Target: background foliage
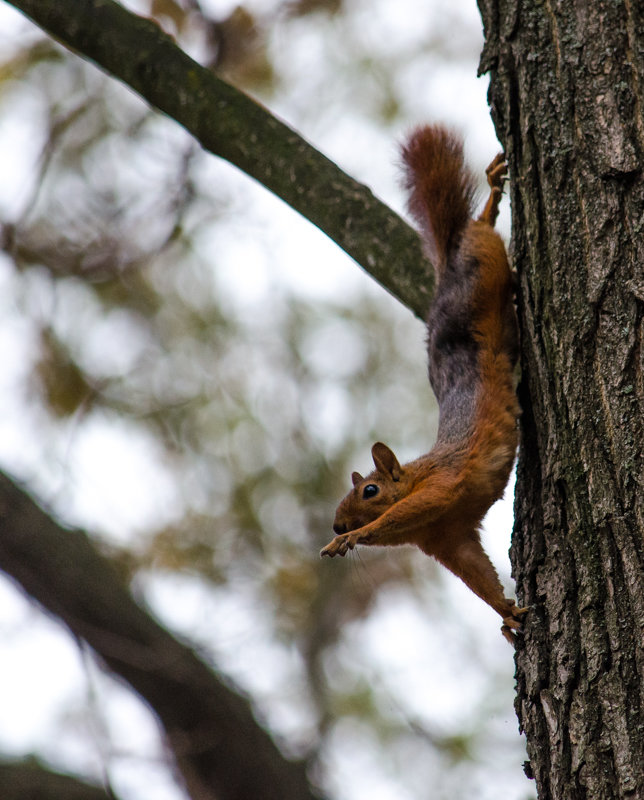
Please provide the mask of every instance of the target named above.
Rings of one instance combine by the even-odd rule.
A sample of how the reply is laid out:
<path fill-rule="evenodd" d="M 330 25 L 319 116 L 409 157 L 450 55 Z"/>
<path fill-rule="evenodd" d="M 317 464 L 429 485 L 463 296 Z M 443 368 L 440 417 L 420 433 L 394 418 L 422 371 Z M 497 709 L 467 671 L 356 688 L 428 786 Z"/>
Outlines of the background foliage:
<path fill-rule="evenodd" d="M 359 553 L 341 562 L 319 562 L 317 552 L 329 537 L 333 511 L 353 469 L 367 470 L 370 443 L 382 438 L 404 458 L 416 455 L 431 443 L 437 414 L 425 377 L 422 326 L 313 228 L 228 165 L 206 156 L 179 127 L 149 110 L 137 97 L 2 8 L 8 24 L 1 40 L 0 103 L 2 257 L 0 261 L 0 344 L 4 362 L 0 455 L 4 468 L 24 480 L 69 523 L 87 526 L 154 612 L 253 697 L 259 714 L 288 754 L 316 757 L 316 780 L 337 798 L 528 797 L 532 793 L 521 772 L 522 750 L 512 709 L 512 657 L 492 613 L 417 552 Z M 442 8 L 409 0 L 228 3 L 154 0 L 128 6 L 158 20 L 191 54 L 258 98 L 354 176 L 400 210 L 395 143 L 414 122 L 440 118 L 466 129 L 473 165 L 482 169 L 497 148 L 485 110 L 484 87 L 473 79 L 483 34 L 470 2 Z M 3 705 L 0 746 L 11 759 L 34 753 L 57 767 L 109 783 L 121 798 L 183 796 L 164 765 L 162 747 L 147 711 L 6 583 L 2 585 L 2 658 L 18 689 Z M 496 509 L 490 546 L 503 573 L 510 522 Z"/>

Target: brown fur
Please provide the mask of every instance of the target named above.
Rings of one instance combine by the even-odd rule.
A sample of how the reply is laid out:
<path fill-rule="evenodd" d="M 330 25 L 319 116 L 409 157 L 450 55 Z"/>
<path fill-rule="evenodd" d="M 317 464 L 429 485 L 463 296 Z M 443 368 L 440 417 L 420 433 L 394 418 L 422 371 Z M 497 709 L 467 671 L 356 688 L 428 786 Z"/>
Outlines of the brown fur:
<path fill-rule="evenodd" d="M 352 475 L 354 487 L 338 506 L 334 524 L 335 538 L 321 551 L 321 555 L 343 555 L 357 544 L 388 546 L 411 543 L 442 563 L 503 617 L 503 633 L 511 641 L 525 611 L 505 597 L 497 574 L 480 543 L 479 526 L 490 506 L 502 495 L 512 467 L 517 443 L 516 421 L 519 410 L 512 382 L 517 353 L 516 319 L 512 299 L 512 279 L 503 243 L 494 229 L 506 166 L 502 155 L 497 156 L 487 170 L 490 195 L 478 220 L 470 219 L 474 181 L 464 163 L 461 141 L 439 126 L 426 126 L 414 132 L 403 149 L 410 209 L 420 226 L 437 275 L 437 290 L 428 319 L 429 376 L 440 405 L 438 440 L 430 452 L 402 467 L 389 447 L 379 442 L 371 448 L 375 469 L 364 478 L 358 472 Z"/>

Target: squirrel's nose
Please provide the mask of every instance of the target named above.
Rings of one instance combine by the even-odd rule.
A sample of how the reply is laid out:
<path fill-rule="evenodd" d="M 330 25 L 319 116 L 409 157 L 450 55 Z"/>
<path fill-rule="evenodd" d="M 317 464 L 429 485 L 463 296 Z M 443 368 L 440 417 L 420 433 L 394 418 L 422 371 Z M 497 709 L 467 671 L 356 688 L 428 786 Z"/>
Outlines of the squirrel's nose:
<path fill-rule="evenodd" d="M 347 532 L 347 528 L 346 524 L 342 524 L 336 523 L 333 526 L 333 530 L 336 535 L 342 534 Z"/>

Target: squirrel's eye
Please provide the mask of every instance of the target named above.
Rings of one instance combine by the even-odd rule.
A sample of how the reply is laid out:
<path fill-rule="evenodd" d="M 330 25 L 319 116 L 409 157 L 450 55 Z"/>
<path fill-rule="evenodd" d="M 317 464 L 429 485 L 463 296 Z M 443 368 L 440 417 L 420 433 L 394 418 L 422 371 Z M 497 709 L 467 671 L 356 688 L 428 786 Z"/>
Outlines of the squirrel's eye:
<path fill-rule="evenodd" d="M 374 484 L 369 484 L 364 487 L 363 492 L 363 498 L 368 499 L 373 497 L 379 493 L 379 487 Z"/>

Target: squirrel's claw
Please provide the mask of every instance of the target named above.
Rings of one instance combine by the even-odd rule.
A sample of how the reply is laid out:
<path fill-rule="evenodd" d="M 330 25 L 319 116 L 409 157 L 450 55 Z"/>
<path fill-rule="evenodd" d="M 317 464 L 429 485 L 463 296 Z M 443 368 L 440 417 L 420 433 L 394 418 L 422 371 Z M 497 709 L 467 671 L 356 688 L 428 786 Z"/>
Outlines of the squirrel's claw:
<path fill-rule="evenodd" d="M 510 627 L 504 624 L 501 628 L 501 632 L 504 637 L 511 645 L 516 646 L 517 640 L 517 633 L 523 633 L 523 630 L 521 628 L 516 632 Z"/>
<path fill-rule="evenodd" d="M 491 189 L 498 188 L 502 190 L 504 183 L 507 178 L 507 165 L 504 153 L 498 153 L 488 167 L 486 169 L 486 175 L 488 184 Z"/>
<path fill-rule="evenodd" d="M 338 541 L 341 537 L 336 537 L 320 551 L 320 557 L 328 556 L 332 558 L 336 555 L 344 556 L 346 552 L 346 548 L 342 549 L 342 542 Z"/>
<path fill-rule="evenodd" d="M 486 170 L 487 181 L 490 188 L 490 194 L 483 211 L 478 218 L 478 220 L 494 227 L 498 213 L 498 208 L 501 198 L 504 184 L 507 178 L 507 164 L 503 153 L 498 153 Z"/>
<path fill-rule="evenodd" d="M 517 639 L 517 634 L 523 635 L 523 618 L 529 612 L 529 607 L 519 608 L 514 606 L 511 611 L 511 615 L 504 618 L 501 630 L 503 635 L 511 644 L 516 645 Z"/>
<path fill-rule="evenodd" d="M 336 555 L 344 556 L 348 550 L 353 550 L 357 542 L 357 536 L 352 533 L 336 535 L 335 538 L 320 551 L 320 557 L 328 556 L 333 557 Z"/>

